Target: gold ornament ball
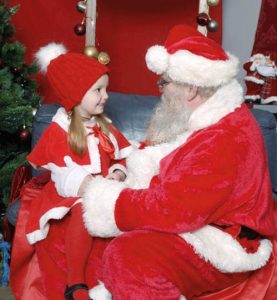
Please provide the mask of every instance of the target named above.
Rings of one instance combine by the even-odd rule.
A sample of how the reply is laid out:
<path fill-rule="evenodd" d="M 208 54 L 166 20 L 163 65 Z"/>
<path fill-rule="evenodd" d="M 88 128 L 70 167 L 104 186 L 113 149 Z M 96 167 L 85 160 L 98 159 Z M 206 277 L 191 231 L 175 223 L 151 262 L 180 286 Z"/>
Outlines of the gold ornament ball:
<path fill-rule="evenodd" d="M 110 55 L 109 57 L 108 53 L 104 52 L 100 52 L 98 56 L 98 61 L 102 64 L 107 65 L 110 61 Z"/>
<path fill-rule="evenodd" d="M 98 51 L 96 47 L 94 46 L 86 46 L 83 52 L 86 55 L 90 57 L 92 57 L 97 58 L 98 56 Z"/>
<path fill-rule="evenodd" d="M 218 5 L 220 0 L 207 0 L 207 4 L 210 6 L 217 6 Z"/>

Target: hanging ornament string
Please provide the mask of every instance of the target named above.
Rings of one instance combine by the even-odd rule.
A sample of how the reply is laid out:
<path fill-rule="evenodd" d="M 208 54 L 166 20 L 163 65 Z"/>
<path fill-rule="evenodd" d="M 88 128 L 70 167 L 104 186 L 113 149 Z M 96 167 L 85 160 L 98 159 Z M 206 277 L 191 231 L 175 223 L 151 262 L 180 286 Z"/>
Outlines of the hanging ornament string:
<path fill-rule="evenodd" d="M 83 19 L 81 23 L 75 25 L 74 30 L 75 34 L 80 36 L 85 34 L 86 32 L 85 17 L 83 17 Z"/>
<path fill-rule="evenodd" d="M 79 12 L 84 14 L 82 22 L 74 26 L 74 31 L 78 36 L 86 34 L 85 43 L 85 47 L 83 53 L 88 56 L 96 59 L 102 64 L 106 65 L 110 62 L 110 58 L 107 52 L 103 51 L 99 52 L 95 45 L 96 25 L 96 19 L 97 15 L 96 8 L 96 0 L 86 0 L 82 1 L 78 1 L 76 8 Z"/>
<path fill-rule="evenodd" d="M 201 14 L 201 18 L 204 17 L 204 13 L 206 17 L 209 13 L 209 6 L 207 2 L 207 0 L 199 0 L 199 5 L 198 14 L 199 12 L 198 18 Z M 197 17 L 198 26 L 197 30 L 206 36 L 207 36 L 207 29 L 206 24 L 207 26 L 208 21 L 204 23 L 199 23 L 198 19 Z M 206 25 L 201 25 L 201 24 L 205 24 Z"/>
<path fill-rule="evenodd" d="M 197 19 L 198 27 L 198 31 L 207 36 L 208 31 L 211 32 L 216 32 L 218 29 L 219 25 L 217 21 L 210 18 L 209 13 L 209 7 L 211 6 L 215 6 L 219 4 L 219 0 L 200 0 L 199 3 L 199 13 L 196 19 Z"/>
<path fill-rule="evenodd" d="M 86 24 L 87 30 L 86 37 L 86 41 L 85 45 L 88 46 L 95 45 L 95 41 L 96 23 L 96 0 L 89 0 L 87 1 L 86 18 Z"/>

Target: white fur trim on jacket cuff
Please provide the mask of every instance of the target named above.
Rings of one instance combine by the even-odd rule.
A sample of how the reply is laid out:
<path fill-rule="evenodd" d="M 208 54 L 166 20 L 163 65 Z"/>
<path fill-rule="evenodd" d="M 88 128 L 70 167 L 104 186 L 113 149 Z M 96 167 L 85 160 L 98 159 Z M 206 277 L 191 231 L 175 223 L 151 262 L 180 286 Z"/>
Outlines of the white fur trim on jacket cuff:
<path fill-rule="evenodd" d="M 127 171 L 126 167 L 125 167 L 121 164 L 115 164 L 111 166 L 108 171 L 109 174 L 113 173 L 115 170 L 121 170 L 127 177 Z"/>
<path fill-rule="evenodd" d="M 83 198 L 83 217 L 85 225 L 88 231 L 92 236 L 105 237 L 113 237 L 118 235 L 121 233 L 116 224 L 114 215 L 115 205 L 118 197 L 121 191 L 125 188 L 125 183 L 107 179 L 106 179 L 101 176 L 92 179 L 87 188 L 85 194 Z"/>
<path fill-rule="evenodd" d="M 112 296 L 111 294 L 106 288 L 103 282 L 99 281 L 99 284 L 91 289 L 89 291 L 89 297 L 94 300 L 112 300 Z"/>
<path fill-rule="evenodd" d="M 248 81 L 258 84 L 262 85 L 264 84 L 264 80 L 256 78 L 257 77 L 251 76 L 245 76 L 244 80 L 247 81 Z"/>

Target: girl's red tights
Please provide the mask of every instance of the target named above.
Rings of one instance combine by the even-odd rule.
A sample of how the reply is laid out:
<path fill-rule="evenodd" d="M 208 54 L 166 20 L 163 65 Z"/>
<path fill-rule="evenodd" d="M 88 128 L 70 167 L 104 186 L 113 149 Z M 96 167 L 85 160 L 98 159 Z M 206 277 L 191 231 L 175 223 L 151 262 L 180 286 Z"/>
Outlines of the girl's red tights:
<path fill-rule="evenodd" d="M 85 273 L 85 269 L 89 255 L 91 250 L 93 239 L 89 234 L 86 229 L 83 222 L 82 213 L 82 208 L 80 202 L 71 209 L 71 214 L 69 224 L 66 231 L 65 242 L 65 253 L 67 265 L 67 285 L 70 286 L 80 283 L 86 283 Z M 73 295 L 75 300 L 89 300 L 88 291 L 81 289 L 75 291 Z"/>

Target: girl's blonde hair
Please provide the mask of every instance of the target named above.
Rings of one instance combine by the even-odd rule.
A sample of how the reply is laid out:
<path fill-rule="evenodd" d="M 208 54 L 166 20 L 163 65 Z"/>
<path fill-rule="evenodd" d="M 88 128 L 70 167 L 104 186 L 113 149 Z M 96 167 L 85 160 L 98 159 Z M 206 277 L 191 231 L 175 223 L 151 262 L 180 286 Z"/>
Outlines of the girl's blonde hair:
<path fill-rule="evenodd" d="M 87 147 L 87 143 L 86 132 L 83 123 L 82 118 L 76 107 L 75 106 L 68 114 L 70 119 L 71 119 L 67 136 L 68 145 L 73 152 L 74 153 L 80 156 L 84 154 Z M 99 125 L 102 131 L 107 135 L 109 134 L 109 124 L 107 120 L 103 114 L 95 116 L 96 121 Z"/>

